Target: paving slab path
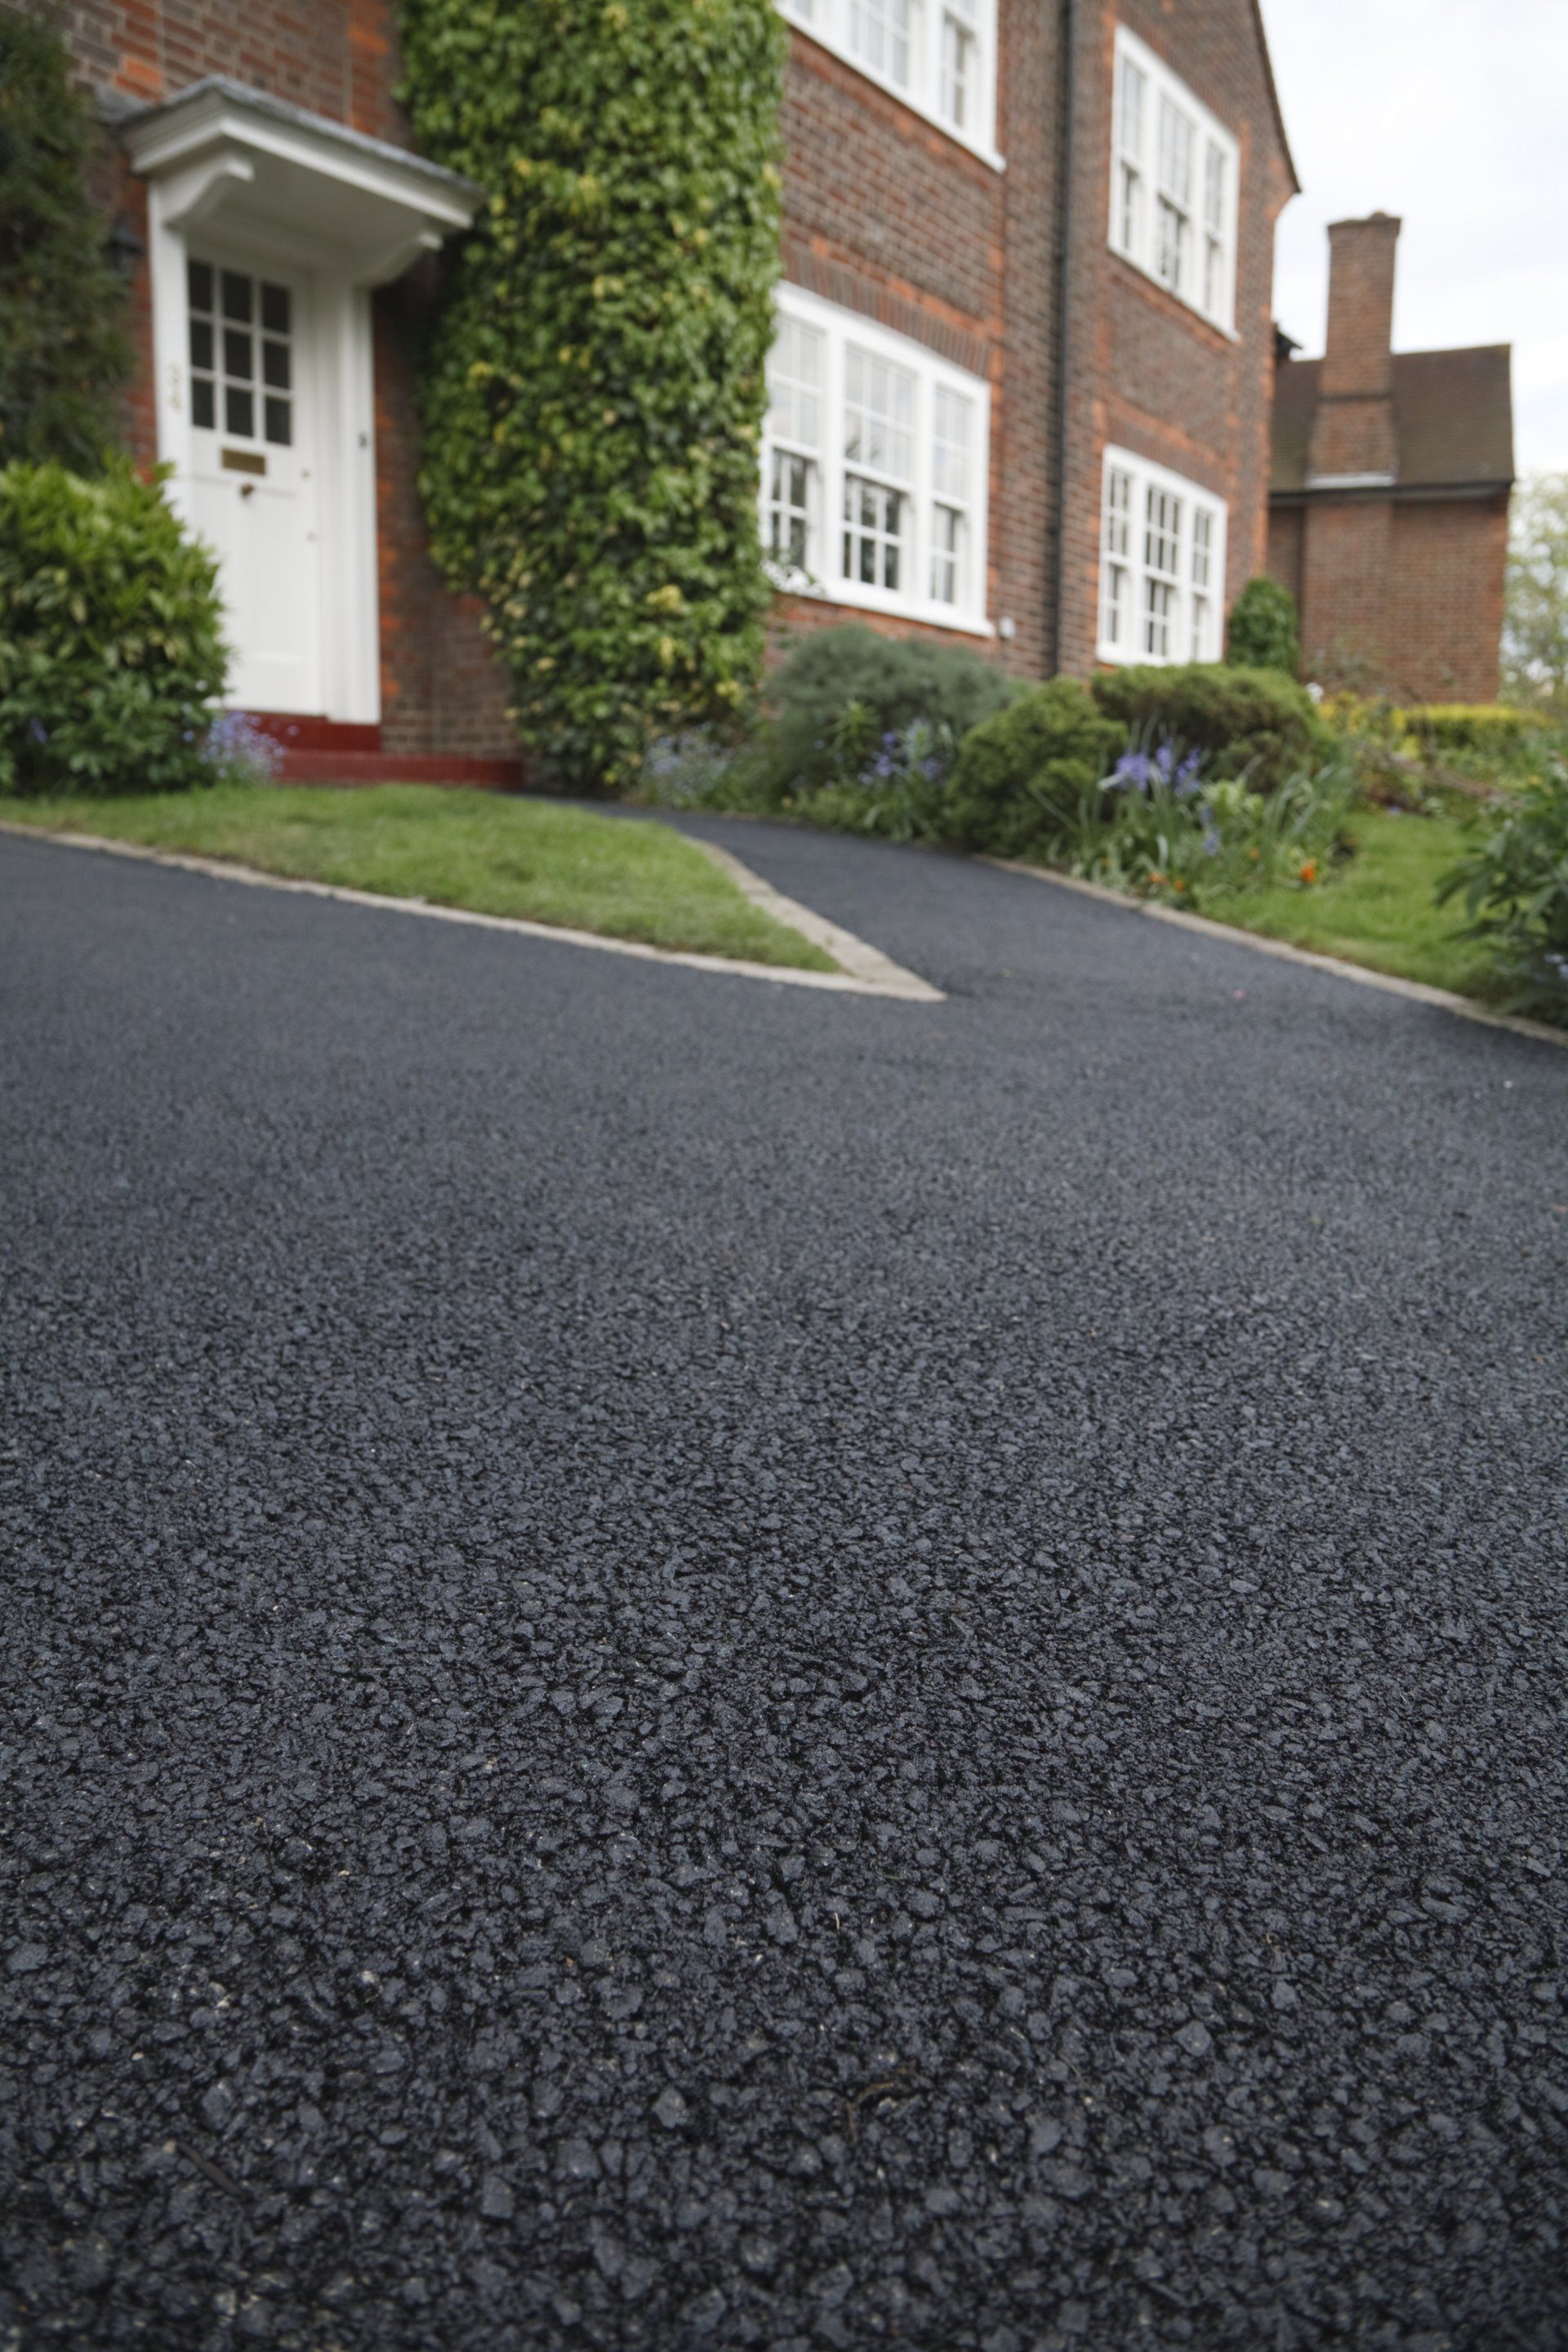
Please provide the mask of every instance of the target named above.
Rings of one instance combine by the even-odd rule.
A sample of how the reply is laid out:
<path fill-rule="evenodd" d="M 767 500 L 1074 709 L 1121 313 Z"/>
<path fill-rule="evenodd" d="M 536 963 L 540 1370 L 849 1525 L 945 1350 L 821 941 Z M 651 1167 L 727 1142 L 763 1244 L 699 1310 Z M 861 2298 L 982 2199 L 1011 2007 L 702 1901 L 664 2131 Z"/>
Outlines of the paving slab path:
<path fill-rule="evenodd" d="M 763 826 L 707 824 L 771 882 L 939 985 L 938 1004 L 834 996 L 260 890 L 35 841 L 0 840 L 5 1837 L 0 1908 L 0 2344 L 190 2352 L 726 2352 L 903 2345 L 941 2352 L 1121 2352 L 1121 2347 L 1486 2352 L 1564 2345 L 1564 1265 L 1568 1252 L 1568 1054 L 974 865 Z"/>

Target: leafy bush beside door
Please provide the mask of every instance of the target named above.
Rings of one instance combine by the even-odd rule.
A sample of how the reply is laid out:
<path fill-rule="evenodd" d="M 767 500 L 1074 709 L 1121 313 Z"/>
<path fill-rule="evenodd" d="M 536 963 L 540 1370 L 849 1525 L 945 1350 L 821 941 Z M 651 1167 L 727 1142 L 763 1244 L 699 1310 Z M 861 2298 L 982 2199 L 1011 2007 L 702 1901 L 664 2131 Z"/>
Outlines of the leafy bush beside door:
<path fill-rule="evenodd" d="M 458 263 L 454 286 L 435 333 L 425 388 L 424 491 L 437 559 L 455 583 L 483 594 L 491 638 L 511 672 L 518 730 L 552 781 L 581 789 L 622 788 L 635 779 L 651 740 L 732 718 L 756 689 L 768 596 L 757 520 L 757 466 L 779 249 L 779 109 L 784 33 L 773 0 L 537 0 L 499 10 L 490 0 L 402 0 L 407 100 L 422 150 L 481 184 L 489 200 Z"/>
<path fill-rule="evenodd" d="M 56 465 L 14 465 L 0 471 L 0 795 L 171 791 L 213 781 L 212 707 L 225 692 L 228 664 L 213 556 L 188 536 L 163 499 L 160 481 L 145 482 L 121 459 L 95 479 L 84 479 Z"/>

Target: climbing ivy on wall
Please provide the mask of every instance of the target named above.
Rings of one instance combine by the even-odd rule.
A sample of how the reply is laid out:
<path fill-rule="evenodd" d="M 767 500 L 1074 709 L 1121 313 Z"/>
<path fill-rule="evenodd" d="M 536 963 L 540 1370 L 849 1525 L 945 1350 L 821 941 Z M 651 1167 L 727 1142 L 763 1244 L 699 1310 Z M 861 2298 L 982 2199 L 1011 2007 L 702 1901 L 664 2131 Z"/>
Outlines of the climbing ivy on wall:
<path fill-rule="evenodd" d="M 757 528 L 757 464 L 779 247 L 779 108 L 784 38 L 773 0 L 401 0 L 406 100 L 422 152 L 479 182 L 488 200 L 458 259 L 426 367 L 423 489 L 436 557 L 454 583 L 483 594 L 489 635 L 511 672 L 518 730 L 551 781 L 578 789 L 615 789 L 631 782 L 652 737 L 721 719 L 742 708 L 759 677 L 768 589 Z"/>

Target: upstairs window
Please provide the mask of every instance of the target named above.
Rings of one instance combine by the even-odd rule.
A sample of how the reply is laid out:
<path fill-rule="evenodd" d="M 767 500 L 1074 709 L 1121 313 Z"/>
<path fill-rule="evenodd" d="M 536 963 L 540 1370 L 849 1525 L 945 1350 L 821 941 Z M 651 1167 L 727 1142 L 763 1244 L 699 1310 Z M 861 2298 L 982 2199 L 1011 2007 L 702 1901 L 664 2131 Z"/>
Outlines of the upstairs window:
<path fill-rule="evenodd" d="M 1136 37 L 1119 27 L 1116 38 L 1113 157 L 1110 235 L 1112 247 L 1224 331 L 1234 331 L 1237 163 L 1235 138 Z"/>
<path fill-rule="evenodd" d="M 1099 657 L 1107 663 L 1212 661 L 1222 652 L 1223 592 L 1226 512 L 1224 503 L 1202 487 L 1122 449 L 1106 451 L 1103 479 Z"/>
<path fill-rule="evenodd" d="M 784 14 L 863 71 L 994 163 L 996 0 L 778 0 Z"/>
<path fill-rule="evenodd" d="M 942 10 L 941 46 L 941 82 L 939 110 L 942 119 L 961 133 L 970 130 L 979 109 L 980 93 L 978 84 L 980 42 L 978 31 L 979 0 L 948 0 Z"/>
<path fill-rule="evenodd" d="M 778 327 L 768 370 L 769 406 L 763 447 L 762 499 L 764 542 L 777 585 L 860 609 L 900 614 L 975 634 L 989 634 L 984 615 L 988 386 L 913 341 L 787 284 L 778 295 Z"/>
<path fill-rule="evenodd" d="M 874 77 L 890 81 L 899 89 L 908 89 L 910 77 L 910 20 L 918 0 L 848 0 L 847 24 L 850 51 Z"/>

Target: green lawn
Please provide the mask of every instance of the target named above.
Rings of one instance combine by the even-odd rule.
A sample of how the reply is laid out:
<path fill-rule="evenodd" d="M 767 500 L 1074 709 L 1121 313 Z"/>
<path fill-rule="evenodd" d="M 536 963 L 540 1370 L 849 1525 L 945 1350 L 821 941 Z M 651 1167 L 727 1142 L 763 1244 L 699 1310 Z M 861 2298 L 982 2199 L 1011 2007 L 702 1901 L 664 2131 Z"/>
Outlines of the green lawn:
<path fill-rule="evenodd" d="M 1467 846 L 1468 830 L 1462 820 L 1367 808 L 1352 817 L 1349 830 L 1354 851 L 1315 888 L 1277 887 L 1204 900 L 1203 913 L 1311 950 L 1478 998 L 1497 992 L 1485 951 L 1477 942 L 1462 938 L 1465 916 L 1458 904 L 1438 908 L 1433 899 L 1436 883 Z"/>
<path fill-rule="evenodd" d="M 816 971 L 837 970 L 831 956 L 751 904 L 696 845 L 658 822 L 623 820 L 548 802 L 429 786 L 390 785 L 367 789 L 225 787 L 206 792 L 94 799 L 11 800 L 0 803 L 4 818 L 61 833 L 82 833 L 244 864 L 270 873 L 574 929 L 668 949 Z"/>

